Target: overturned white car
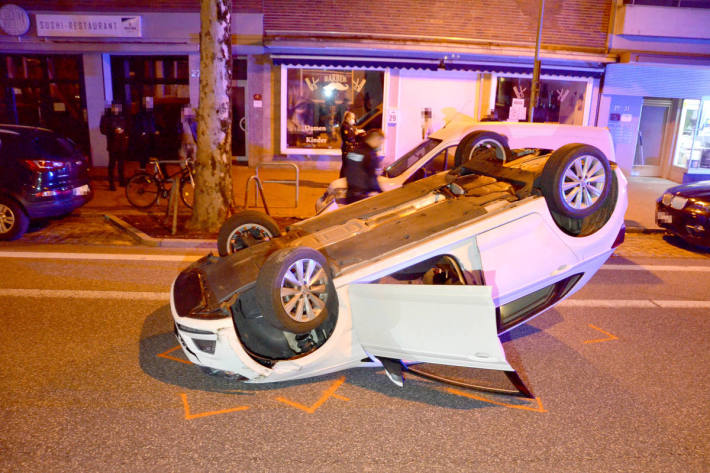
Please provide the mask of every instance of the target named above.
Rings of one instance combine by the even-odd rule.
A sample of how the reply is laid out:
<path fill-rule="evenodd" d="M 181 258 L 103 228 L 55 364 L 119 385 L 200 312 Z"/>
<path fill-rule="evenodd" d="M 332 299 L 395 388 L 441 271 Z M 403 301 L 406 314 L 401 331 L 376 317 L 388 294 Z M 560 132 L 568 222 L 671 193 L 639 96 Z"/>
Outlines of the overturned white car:
<path fill-rule="evenodd" d="M 224 257 L 206 256 L 185 269 L 173 283 L 171 305 L 178 339 L 188 359 L 210 371 L 226 372 L 250 382 L 271 382 L 310 377 L 359 366 L 384 366 L 392 381 L 401 382 L 401 369 L 423 362 L 505 371 L 522 392 L 529 394 L 507 361 L 498 335 L 542 313 L 583 286 L 623 240 L 627 198 L 625 177 L 609 159 L 610 139 L 607 131 L 599 147 L 588 137 L 599 141 L 599 129 L 586 136 L 580 127 L 580 144 L 568 144 L 551 153 L 543 149 L 516 150 L 504 161 L 491 148 L 472 152 L 463 165 L 291 226 L 279 236 L 266 240 L 248 237 L 241 244 L 246 248 Z"/>

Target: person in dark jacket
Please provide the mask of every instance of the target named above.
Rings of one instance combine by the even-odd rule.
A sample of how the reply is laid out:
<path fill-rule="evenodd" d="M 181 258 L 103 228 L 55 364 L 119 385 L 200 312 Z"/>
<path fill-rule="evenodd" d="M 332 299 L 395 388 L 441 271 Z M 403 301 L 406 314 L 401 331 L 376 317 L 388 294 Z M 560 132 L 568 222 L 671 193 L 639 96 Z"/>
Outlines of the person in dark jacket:
<path fill-rule="evenodd" d="M 119 185 L 125 186 L 124 165 L 125 157 L 128 147 L 128 137 L 126 120 L 122 113 L 122 107 L 120 103 L 114 102 L 111 107 L 111 112 L 102 116 L 100 123 L 100 131 L 107 137 L 107 148 L 109 155 L 108 171 L 109 187 L 110 190 L 116 190 L 114 183 L 114 170 L 117 166 L 119 177 Z"/>
<path fill-rule="evenodd" d="M 384 135 L 381 130 L 373 130 L 368 131 L 358 142 L 355 148 L 348 152 L 347 157 L 347 165 L 345 171 L 348 186 L 346 200 L 347 204 L 363 199 L 373 192 L 380 192 L 382 191 L 377 180 L 377 171 L 378 161 L 377 152 L 384 142 Z"/>
<path fill-rule="evenodd" d="M 347 163 L 347 154 L 357 146 L 358 140 L 358 136 L 365 132 L 355 127 L 355 114 L 348 110 L 344 115 L 340 128 L 341 141 L 342 161 L 340 173 L 339 177 L 345 177 L 345 170 Z"/>
<path fill-rule="evenodd" d="M 140 112 L 135 116 L 132 128 L 131 136 L 134 150 L 139 161 L 141 169 L 145 169 L 150 157 L 155 156 L 156 139 L 159 133 L 156 125 L 155 116 L 153 110 L 153 97 L 143 97 L 143 106 Z"/>

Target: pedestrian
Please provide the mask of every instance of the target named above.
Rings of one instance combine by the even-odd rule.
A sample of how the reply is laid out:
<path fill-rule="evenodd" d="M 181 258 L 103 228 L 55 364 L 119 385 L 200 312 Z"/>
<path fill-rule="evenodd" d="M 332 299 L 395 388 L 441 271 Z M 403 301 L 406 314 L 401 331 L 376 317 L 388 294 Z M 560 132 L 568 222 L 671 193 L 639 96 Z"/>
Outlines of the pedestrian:
<path fill-rule="evenodd" d="M 110 113 L 104 113 L 100 122 L 100 131 L 107 137 L 107 148 L 109 156 L 108 171 L 109 188 L 112 192 L 116 190 L 114 182 L 114 171 L 117 167 L 119 178 L 119 185 L 125 187 L 124 165 L 126 154 L 128 147 L 128 134 L 126 128 L 126 120 L 122 112 L 122 105 L 118 102 L 113 102 L 110 109 Z"/>
<path fill-rule="evenodd" d="M 346 198 L 346 203 L 352 203 L 367 197 L 371 192 L 382 192 L 377 179 L 377 173 L 378 161 L 377 152 L 384 142 L 384 135 L 382 131 L 378 129 L 373 129 L 366 132 L 362 138 L 358 140 L 356 147 L 347 154 L 347 162 L 345 173 L 348 188 Z"/>
<path fill-rule="evenodd" d="M 139 162 L 140 168 L 145 169 L 148 162 L 151 157 L 155 156 L 156 146 L 156 141 L 159 134 L 156 124 L 153 108 L 153 97 L 147 96 L 143 98 L 141 109 L 134 119 L 131 136 L 133 145 L 133 149 Z"/>
<path fill-rule="evenodd" d="M 181 143 L 179 151 L 180 158 L 184 160 L 189 158 L 193 160 L 196 156 L 197 142 L 197 122 L 195 118 L 194 110 L 191 107 L 187 106 L 181 110 L 181 118 L 178 130 L 181 137 Z"/>
<path fill-rule="evenodd" d="M 347 163 L 347 154 L 357 146 L 358 136 L 359 135 L 365 132 L 359 129 L 355 126 L 355 114 L 351 111 L 346 111 L 343 118 L 340 128 L 341 141 L 342 161 L 340 173 L 339 177 L 345 177 L 345 170 Z"/>

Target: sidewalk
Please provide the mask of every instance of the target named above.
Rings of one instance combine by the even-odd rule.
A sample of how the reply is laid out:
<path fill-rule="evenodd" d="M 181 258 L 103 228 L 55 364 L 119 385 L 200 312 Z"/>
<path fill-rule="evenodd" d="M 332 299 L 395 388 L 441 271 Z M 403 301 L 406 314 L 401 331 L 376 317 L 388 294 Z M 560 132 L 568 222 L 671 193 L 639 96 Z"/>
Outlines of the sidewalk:
<path fill-rule="evenodd" d="M 662 232 L 663 230 L 655 224 L 655 210 L 656 200 L 663 194 L 666 189 L 678 185 L 676 182 L 661 178 L 630 176 L 628 179 L 628 195 L 629 199 L 628 208 L 625 217 L 627 231 L 636 232 Z"/>
<path fill-rule="evenodd" d="M 263 187 L 270 213 L 275 217 L 296 217 L 300 219 L 311 217 L 315 214 L 315 202 L 325 192 L 329 183 L 338 178 L 338 171 L 327 171 L 311 169 L 300 170 L 300 185 L 297 207 L 296 200 L 295 186 L 291 184 L 264 183 Z M 125 189 L 120 187 L 115 191 L 109 191 L 106 176 L 106 168 L 94 168 L 92 172 L 92 187 L 95 193 L 94 198 L 79 211 L 84 214 L 109 213 L 117 215 L 141 214 L 145 212 L 131 206 L 125 196 Z M 245 205 L 246 184 L 249 177 L 255 174 L 255 170 L 244 165 L 232 166 L 233 191 L 236 205 L 263 211 L 260 198 L 255 206 L 255 185 L 253 181 L 249 185 L 248 199 Z M 293 168 L 265 168 L 260 171 L 261 181 L 278 180 L 291 180 L 296 177 Z M 150 211 L 156 213 L 165 212 L 167 204 L 165 200 L 161 199 Z M 126 166 L 125 176 L 130 179 L 137 167 L 136 163 L 129 162 Z M 174 172 L 171 166 L 168 172 Z M 186 209 L 181 205 L 182 211 Z"/>

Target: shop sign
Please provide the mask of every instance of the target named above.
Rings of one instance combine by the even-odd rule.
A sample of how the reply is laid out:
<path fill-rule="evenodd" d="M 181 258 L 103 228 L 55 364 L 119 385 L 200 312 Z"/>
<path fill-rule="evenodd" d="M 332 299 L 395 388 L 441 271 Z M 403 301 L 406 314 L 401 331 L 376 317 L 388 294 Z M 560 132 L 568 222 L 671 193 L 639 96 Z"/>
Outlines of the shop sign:
<path fill-rule="evenodd" d="M 141 16 L 97 15 L 69 14 L 36 14 L 37 36 L 62 37 L 120 37 L 127 38 L 142 37 L 142 27 Z"/>
<path fill-rule="evenodd" d="M 28 14 L 23 8 L 13 4 L 5 4 L 0 9 L 0 27 L 7 35 L 14 36 L 22 36 L 29 30 L 30 24 L 30 20 Z"/>
<path fill-rule="evenodd" d="M 509 114 L 508 121 L 512 121 L 516 122 L 521 121 L 525 121 L 527 118 L 527 111 L 525 105 L 525 98 L 513 98 L 511 107 L 509 109 Z"/>

